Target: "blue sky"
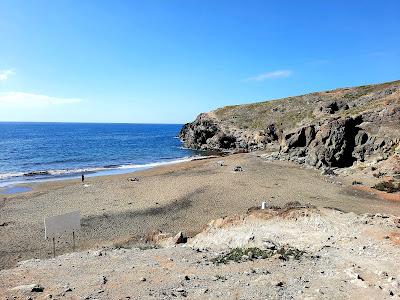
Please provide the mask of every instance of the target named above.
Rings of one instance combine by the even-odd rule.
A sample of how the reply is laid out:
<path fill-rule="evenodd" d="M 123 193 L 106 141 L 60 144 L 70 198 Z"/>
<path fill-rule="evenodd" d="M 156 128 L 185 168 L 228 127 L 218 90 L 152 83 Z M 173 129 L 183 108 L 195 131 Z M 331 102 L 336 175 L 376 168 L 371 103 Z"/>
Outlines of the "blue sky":
<path fill-rule="evenodd" d="M 199 113 L 227 105 L 253 102 L 339 87 L 375 83 L 400 79 L 400 1 L 222 1 L 166 0 L 154 1 L 38 1 L 0 0 L 0 121 L 37 121 L 183 123 L 190 121 Z"/>

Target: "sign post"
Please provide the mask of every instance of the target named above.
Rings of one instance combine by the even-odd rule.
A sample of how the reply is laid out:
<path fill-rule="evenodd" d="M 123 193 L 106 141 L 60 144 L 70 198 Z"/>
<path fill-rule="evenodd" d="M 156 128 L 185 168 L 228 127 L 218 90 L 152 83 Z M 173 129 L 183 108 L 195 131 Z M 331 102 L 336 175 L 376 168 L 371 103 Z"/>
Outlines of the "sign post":
<path fill-rule="evenodd" d="M 72 232 L 73 240 L 73 252 L 75 252 L 75 231 Z"/>
<path fill-rule="evenodd" d="M 53 242 L 53 257 L 54 259 L 56 255 L 55 254 L 55 238 L 54 237 L 52 238 Z"/>
<path fill-rule="evenodd" d="M 55 238 L 65 233 L 72 233 L 73 243 L 73 251 L 75 251 L 75 231 L 79 230 L 81 226 L 80 223 L 80 213 L 81 212 L 77 211 L 72 212 L 56 216 L 49 217 L 44 219 L 45 231 L 45 239 L 52 238 L 53 242 L 53 257 L 55 257 Z"/>

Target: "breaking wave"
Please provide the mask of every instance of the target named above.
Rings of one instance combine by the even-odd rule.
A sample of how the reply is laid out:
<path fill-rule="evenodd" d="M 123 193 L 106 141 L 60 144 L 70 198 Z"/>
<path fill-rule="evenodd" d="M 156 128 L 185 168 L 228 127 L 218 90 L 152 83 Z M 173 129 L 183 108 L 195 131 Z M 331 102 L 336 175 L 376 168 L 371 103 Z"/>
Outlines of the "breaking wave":
<path fill-rule="evenodd" d="M 193 156 L 189 157 L 185 157 L 178 159 L 165 161 L 155 162 L 143 164 L 132 164 L 112 165 L 108 165 L 100 167 L 92 167 L 71 169 L 51 170 L 43 170 L 27 172 L 13 172 L 0 174 L 0 180 L 21 179 L 35 179 L 57 177 L 65 177 L 72 176 L 80 174 L 92 174 L 104 171 L 108 171 L 112 170 L 117 171 L 114 173 L 118 173 L 118 170 L 133 171 L 141 170 L 155 167 L 160 166 L 186 162 L 199 159 L 205 158 L 205 156 Z"/>

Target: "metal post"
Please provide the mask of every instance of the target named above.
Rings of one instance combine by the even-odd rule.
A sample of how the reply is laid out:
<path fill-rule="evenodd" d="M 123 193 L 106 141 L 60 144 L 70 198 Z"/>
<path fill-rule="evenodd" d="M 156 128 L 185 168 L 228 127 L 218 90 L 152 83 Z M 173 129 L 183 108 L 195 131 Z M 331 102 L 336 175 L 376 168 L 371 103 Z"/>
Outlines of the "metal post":
<path fill-rule="evenodd" d="M 73 230 L 72 234 L 73 238 L 73 252 L 75 252 L 75 233 Z"/>
<path fill-rule="evenodd" d="M 55 239 L 53 236 L 53 258 L 55 258 Z"/>

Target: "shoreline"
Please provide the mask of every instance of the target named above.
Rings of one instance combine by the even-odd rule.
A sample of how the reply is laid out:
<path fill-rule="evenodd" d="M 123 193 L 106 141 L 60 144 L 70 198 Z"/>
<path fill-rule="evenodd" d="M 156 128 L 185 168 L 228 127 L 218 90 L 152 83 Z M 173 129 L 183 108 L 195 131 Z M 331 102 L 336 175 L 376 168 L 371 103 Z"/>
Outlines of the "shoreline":
<path fill-rule="evenodd" d="M 197 156 L 184 157 L 172 160 L 153 162 L 142 164 L 132 164 L 109 166 L 78 169 L 73 169 L 37 171 L 28 172 L 26 173 L 20 172 L 21 175 L 9 178 L 15 178 L 18 180 L 0 181 L 0 195 L 4 195 L 1 193 L 8 188 L 17 187 L 30 186 L 34 184 L 39 184 L 45 182 L 72 180 L 79 179 L 83 173 L 86 178 L 115 175 L 120 175 L 134 173 L 162 166 L 177 164 L 199 160 L 209 159 L 219 157 L 215 155 L 195 155 Z M 3 175 L 8 173 L 4 173 Z"/>

